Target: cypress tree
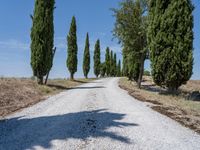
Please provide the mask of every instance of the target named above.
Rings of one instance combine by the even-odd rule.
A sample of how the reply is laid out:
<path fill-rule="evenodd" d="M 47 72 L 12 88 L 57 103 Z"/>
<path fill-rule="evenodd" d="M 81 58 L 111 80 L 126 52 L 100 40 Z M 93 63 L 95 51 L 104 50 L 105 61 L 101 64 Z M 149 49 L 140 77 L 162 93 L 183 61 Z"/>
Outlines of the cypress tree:
<path fill-rule="evenodd" d="M 121 77 L 121 61 L 119 59 L 117 67 L 117 76 L 120 77 Z"/>
<path fill-rule="evenodd" d="M 117 57 L 115 52 L 114 57 L 113 64 L 114 72 L 114 76 L 118 75 L 117 74 Z"/>
<path fill-rule="evenodd" d="M 94 57 L 93 55 L 94 63 L 94 74 L 96 75 L 97 79 L 100 73 L 101 64 L 100 57 L 100 42 L 99 38 L 96 42 L 95 46 Z"/>
<path fill-rule="evenodd" d="M 89 37 L 88 33 L 87 33 L 85 45 L 84 55 L 83 62 L 83 71 L 85 78 L 88 78 L 88 74 L 90 69 L 90 53 L 89 48 L 90 46 L 89 41 Z"/>
<path fill-rule="evenodd" d="M 105 63 L 106 65 L 106 75 L 109 76 L 110 76 L 110 50 L 108 46 L 106 49 Z"/>
<path fill-rule="evenodd" d="M 113 60 L 114 58 L 113 57 L 113 51 L 111 49 L 110 54 L 110 74 L 113 78 L 114 74 Z"/>
<path fill-rule="evenodd" d="M 150 49 L 150 55 L 152 71 L 152 75 L 155 83 L 160 86 L 166 86 L 171 93 L 175 92 L 178 88 L 178 87 L 187 82 L 190 78 L 192 74 L 193 62 L 193 18 L 192 11 L 193 13 L 193 8 L 192 4 L 190 0 L 170 0 L 172 1 L 166 0 L 150 0 L 150 12 L 148 34 L 148 41 Z"/>
<path fill-rule="evenodd" d="M 101 63 L 101 72 L 100 70 L 101 77 L 105 77 L 106 71 L 106 63 L 104 62 L 105 63 Z"/>
<path fill-rule="evenodd" d="M 123 61 L 122 72 L 123 76 L 128 76 L 128 57 L 126 53 L 125 55 L 125 51 L 123 48 Z"/>
<path fill-rule="evenodd" d="M 55 1 L 53 0 L 45 1 L 47 0 L 36 0 L 35 3 L 34 15 L 30 17 L 32 17 L 33 24 L 31 30 L 31 66 L 33 71 L 33 75 L 37 77 L 38 81 L 39 84 L 43 84 L 43 77 L 49 72 L 52 67 L 53 59 L 54 31 L 53 17 L 54 7 Z"/>
<path fill-rule="evenodd" d="M 68 36 L 67 35 L 68 50 L 67 65 L 67 67 L 70 73 L 70 77 L 72 81 L 74 79 L 74 75 L 77 71 L 77 65 L 78 61 L 77 57 L 78 49 L 77 43 L 77 39 L 76 30 L 77 32 L 76 21 L 75 16 L 72 17 L 71 25 Z"/>
<path fill-rule="evenodd" d="M 127 57 L 128 67 L 128 76 L 129 80 L 133 80 L 132 79 L 137 82 L 139 78 L 140 70 L 140 66 L 137 58 L 134 53 L 135 52 L 130 52 Z"/>

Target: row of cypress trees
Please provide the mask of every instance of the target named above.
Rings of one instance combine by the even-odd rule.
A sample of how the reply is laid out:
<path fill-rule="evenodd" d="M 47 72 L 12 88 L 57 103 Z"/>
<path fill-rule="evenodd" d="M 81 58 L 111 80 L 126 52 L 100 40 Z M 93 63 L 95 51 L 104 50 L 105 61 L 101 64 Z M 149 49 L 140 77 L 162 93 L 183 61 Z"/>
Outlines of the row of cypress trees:
<path fill-rule="evenodd" d="M 39 85 L 44 83 L 43 79 L 45 75 L 46 77 L 45 83 L 47 82 L 48 76 L 53 64 L 53 59 L 56 49 L 54 46 L 54 21 L 53 23 L 54 18 L 55 0 L 36 0 L 35 3 L 34 16 L 31 15 L 33 25 L 31 29 L 31 66 L 33 71 L 33 75 L 37 77 L 38 83 Z M 93 56 L 94 62 L 94 73 L 98 78 L 100 74 L 103 78 L 105 76 L 117 76 L 121 75 L 121 63 L 119 63 L 117 68 L 117 59 L 115 53 L 113 57 L 113 52 L 107 56 L 105 63 L 101 63 L 100 40 L 97 40 L 95 45 L 94 58 Z M 77 71 L 78 59 L 77 53 L 78 55 L 77 34 L 76 18 L 73 15 L 69 32 L 67 36 L 67 54 L 68 54 L 67 58 L 66 65 L 70 73 L 70 77 L 73 81 L 74 75 Z M 89 34 L 87 33 L 86 37 L 84 53 L 83 64 L 83 71 L 85 78 L 88 78 L 88 74 L 90 70 L 90 53 Z M 107 48 L 107 49 L 109 53 L 109 48 Z"/>
<path fill-rule="evenodd" d="M 104 74 L 102 74 L 102 76 L 106 76 L 105 75 L 109 77 L 118 77 L 122 76 L 121 71 L 121 62 L 119 59 L 117 63 L 117 57 L 116 53 L 113 53 L 112 49 L 111 51 L 109 47 L 106 48 L 105 60 L 104 65 L 106 66 L 105 69 Z"/>
<path fill-rule="evenodd" d="M 97 78 L 100 76 L 103 77 L 107 76 L 108 77 L 112 77 L 121 76 L 121 62 L 120 59 L 117 65 L 117 57 L 116 52 L 114 55 L 112 50 L 111 52 L 108 46 L 106 52 L 105 58 L 105 62 L 102 62 L 101 64 L 101 53 L 100 40 L 98 39 L 95 44 L 93 60 L 94 62 L 94 68 L 93 66 L 94 73 Z M 76 20 L 74 16 L 73 16 L 69 33 L 67 37 L 68 47 L 67 66 L 69 71 L 71 75 L 70 76 L 72 80 L 74 79 L 74 75 L 77 71 L 78 58 L 77 57 L 78 48 L 77 44 L 76 25 Z M 88 79 L 88 74 L 90 70 L 90 49 L 89 34 L 87 33 L 86 37 L 84 53 L 83 58 L 83 64 L 82 69 L 83 67 L 83 73 L 86 79 L 87 77 Z"/>
<path fill-rule="evenodd" d="M 114 36 L 117 37 L 122 44 L 123 48 L 123 71 L 124 75 L 128 76 L 131 80 L 133 79 L 138 82 L 139 88 L 141 83 L 141 79 L 144 69 L 144 62 L 146 58 L 150 57 L 152 73 L 152 76 L 155 83 L 160 86 L 165 87 L 171 92 L 175 92 L 181 85 L 186 83 L 190 78 L 192 74 L 193 64 L 193 15 L 192 13 L 194 8 L 192 4 L 191 0 L 125 0 L 120 3 L 120 9 L 113 9 L 116 20 L 114 31 Z"/>

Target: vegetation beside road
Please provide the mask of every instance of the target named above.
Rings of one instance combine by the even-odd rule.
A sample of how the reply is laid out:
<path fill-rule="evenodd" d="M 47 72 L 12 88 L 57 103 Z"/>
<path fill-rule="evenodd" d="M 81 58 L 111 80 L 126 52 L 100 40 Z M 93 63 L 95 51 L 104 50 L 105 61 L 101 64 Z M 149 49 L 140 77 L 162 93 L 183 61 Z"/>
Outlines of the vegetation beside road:
<path fill-rule="evenodd" d="M 138 87 L 140 88 L 143 74 L 144 74 L 144 63 L 146 59 L 150 59 L 151 69 L 151 74 L 155 84 L 161 87 L 167 88 L 169 92 L 175 94 L 181 85 L 185 84 L 192 76 L 194 60 L 193 55 L 193 32 L 194 20 L 193 13 L 194 7 L 191 0 L 184 1 L 180 0 L 165 1 L 161 0 L 125 0 L 119 3 L 119 7 L 112 9 L 114 13 L 115 21 L 113 32 L 114 37 L 118 39 L 122 46 L 123 64 L 123 76 L 129 77 L 129 79 L 138 83 Z"/>
<path fill-rule="evenodd" d="M 200 91 L 198 84 L 200 81 L 194 81 L 190 80 L 186 85 L 180 87 L 180 91 L 179 89 L 180 94 L 178 95 L 171 95 L 166 93 L 166 89 L 163 89 L 158 86 L 155 85 L 150 77 L 145 76 L 142 85 L 141 89 L 138 88 L 136 82 L 129 81 L 127 78 L 122 78 L 119 83 L 120 87 L 128 91 L 130 95 L 141 101 L 150 103 L 151 108 L 173 119 L 177 121 L 183 125 L 192 129 L 198 133 L 200 133 L 200 101 L 194 101 L 186 99 L 191 95 L 192 91 Z"/>
<path fill-rule="evenodd" d="M 26 78 L 28 79 L 10 78 L 1 78 L 0 81 L 0 117 L 4 117 L 4 116 L 21 109 L 35 104 L 45 99 L 49 96 L 56 94 L 64 90 L 66 90 L 72 88 L 81 84 L 90 82 L 91 81 L 95 79 L 79 79 L 72 81 L 71 80 L 59 79 L 49 80 L 47 85 L 38 85 L 36 81 Z"/>

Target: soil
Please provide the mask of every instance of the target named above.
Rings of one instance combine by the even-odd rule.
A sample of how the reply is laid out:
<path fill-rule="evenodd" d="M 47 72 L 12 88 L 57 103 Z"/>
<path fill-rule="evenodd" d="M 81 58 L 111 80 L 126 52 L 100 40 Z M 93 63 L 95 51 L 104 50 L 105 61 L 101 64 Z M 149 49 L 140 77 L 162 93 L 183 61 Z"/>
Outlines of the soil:
<path fill-rule="evenodd" d="M 190 93 L 190 92 L 198 90 L 198 89 L 197 85 L 195 81 L 189 81 L 189 83 L 181 87 L 179 91 L 184 90 L 184 93 L 180 93 L 179 95 L 175 96 L 169 95 L 171 94 L 166 94 L 164 95 L 160 93 L 159 92 L 162 89 L 157 89 L 158 92 L 153 91 L 152 91 L 148 89 L 147 91 L 146 85 L 150 85 L 151 83 L 151 88 L 157 88 L 156 85 L 152 84 L 151 80 L 145 80 L 143 81 L 143 85 L 145 85 L 145 88 L 139 89 L 135 86 L 135 84 L 125 79 L 121 79 L 119 83 L 120 88 L 124 89 L 124 90 L 128 91 L 129 95 L 130 95 L 136 99 L 141 101 L 151 103 L 150 107 L 154 110 L 160 113 L 169 117 L 174 120 L 175 120 L 184 126 L 189 128 L 200 134 L 200 110 L 198 111 L 193 109 L 193 108 L 186 106 L 188 101 L 184 97 L 185 93 Z M 195 103 L 191 106 L 195 105 L 200 106 L 200 102 L 196 102 L 190 101 L 190 103 Z M 172 97 L 173 98 L 175 99 L 173 101 Z M 185 107 L 180 107 L 183 106 Z"/>
<path fill-rule="evenodd" d="M 51 80 L 49 80 L 48 85 L 38 85 L 35 81 L 28 78 L 20 79 L 22 78 L 1 78 L 0 81 L 0 118 L 17 111 L 35 104 L 41 101 L 46 99 L 50 96 L 58 93 L 64 90 L 66 90 L 84 83 L 90 82 L 89 81 L 93 79 L 81 79 L 72 81 L 63 79 Z"/>

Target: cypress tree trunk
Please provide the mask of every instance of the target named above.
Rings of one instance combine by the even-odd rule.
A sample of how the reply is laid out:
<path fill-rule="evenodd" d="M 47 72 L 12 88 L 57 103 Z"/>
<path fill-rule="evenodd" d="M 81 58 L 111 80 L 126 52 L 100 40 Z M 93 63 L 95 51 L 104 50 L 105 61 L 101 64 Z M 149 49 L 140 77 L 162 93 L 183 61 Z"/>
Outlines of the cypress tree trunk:
<path fill-rule="evenodd" d="M 72 73 L 70 73 L 70 80 L 72 80 L 73 82 L 74 78 L 74 74 Z"/>
<path fill-rule="evenodd" d="M 44 84 L 47 85 L 47 83 L 49 76 L 49 71 L 46 76 Z"/>
<path fill-rule="evenodd" d="M 38 76 L 37 80 L 38 84 L 43 85 L 43 76 Z"/>
<path fill-rule="evenodd" d="M 129 73 L 128 75 L 128 80 L 131 81 L 132 79 L 132 77 Z"/>
<path fill-rule="evenodd" d="M 171 94 L 176 95 L 177 93 L 177 88 L 176 88 L 172 86 L 170 87 L 168 87 L 168 92 Z"/>
<path fill-rule="evenodd" d="M 46 76 L 45 83 L 44 82 L 45 86 L 47 83 L 50 71 L 51 70 L 49 70 Z M 52 62 L 55 55 L 56 49 L 56 46 L 53 51 L 52 60 Z"/>
<path fill-rule="evenodd" d="M 143 57 L 142 55 L 140 65 L 140 70 L 138 82 L 138 87 L 141 88 L 142 79 L 144 71 L 144 66 L 145 56 L 143 53 Z"/>

